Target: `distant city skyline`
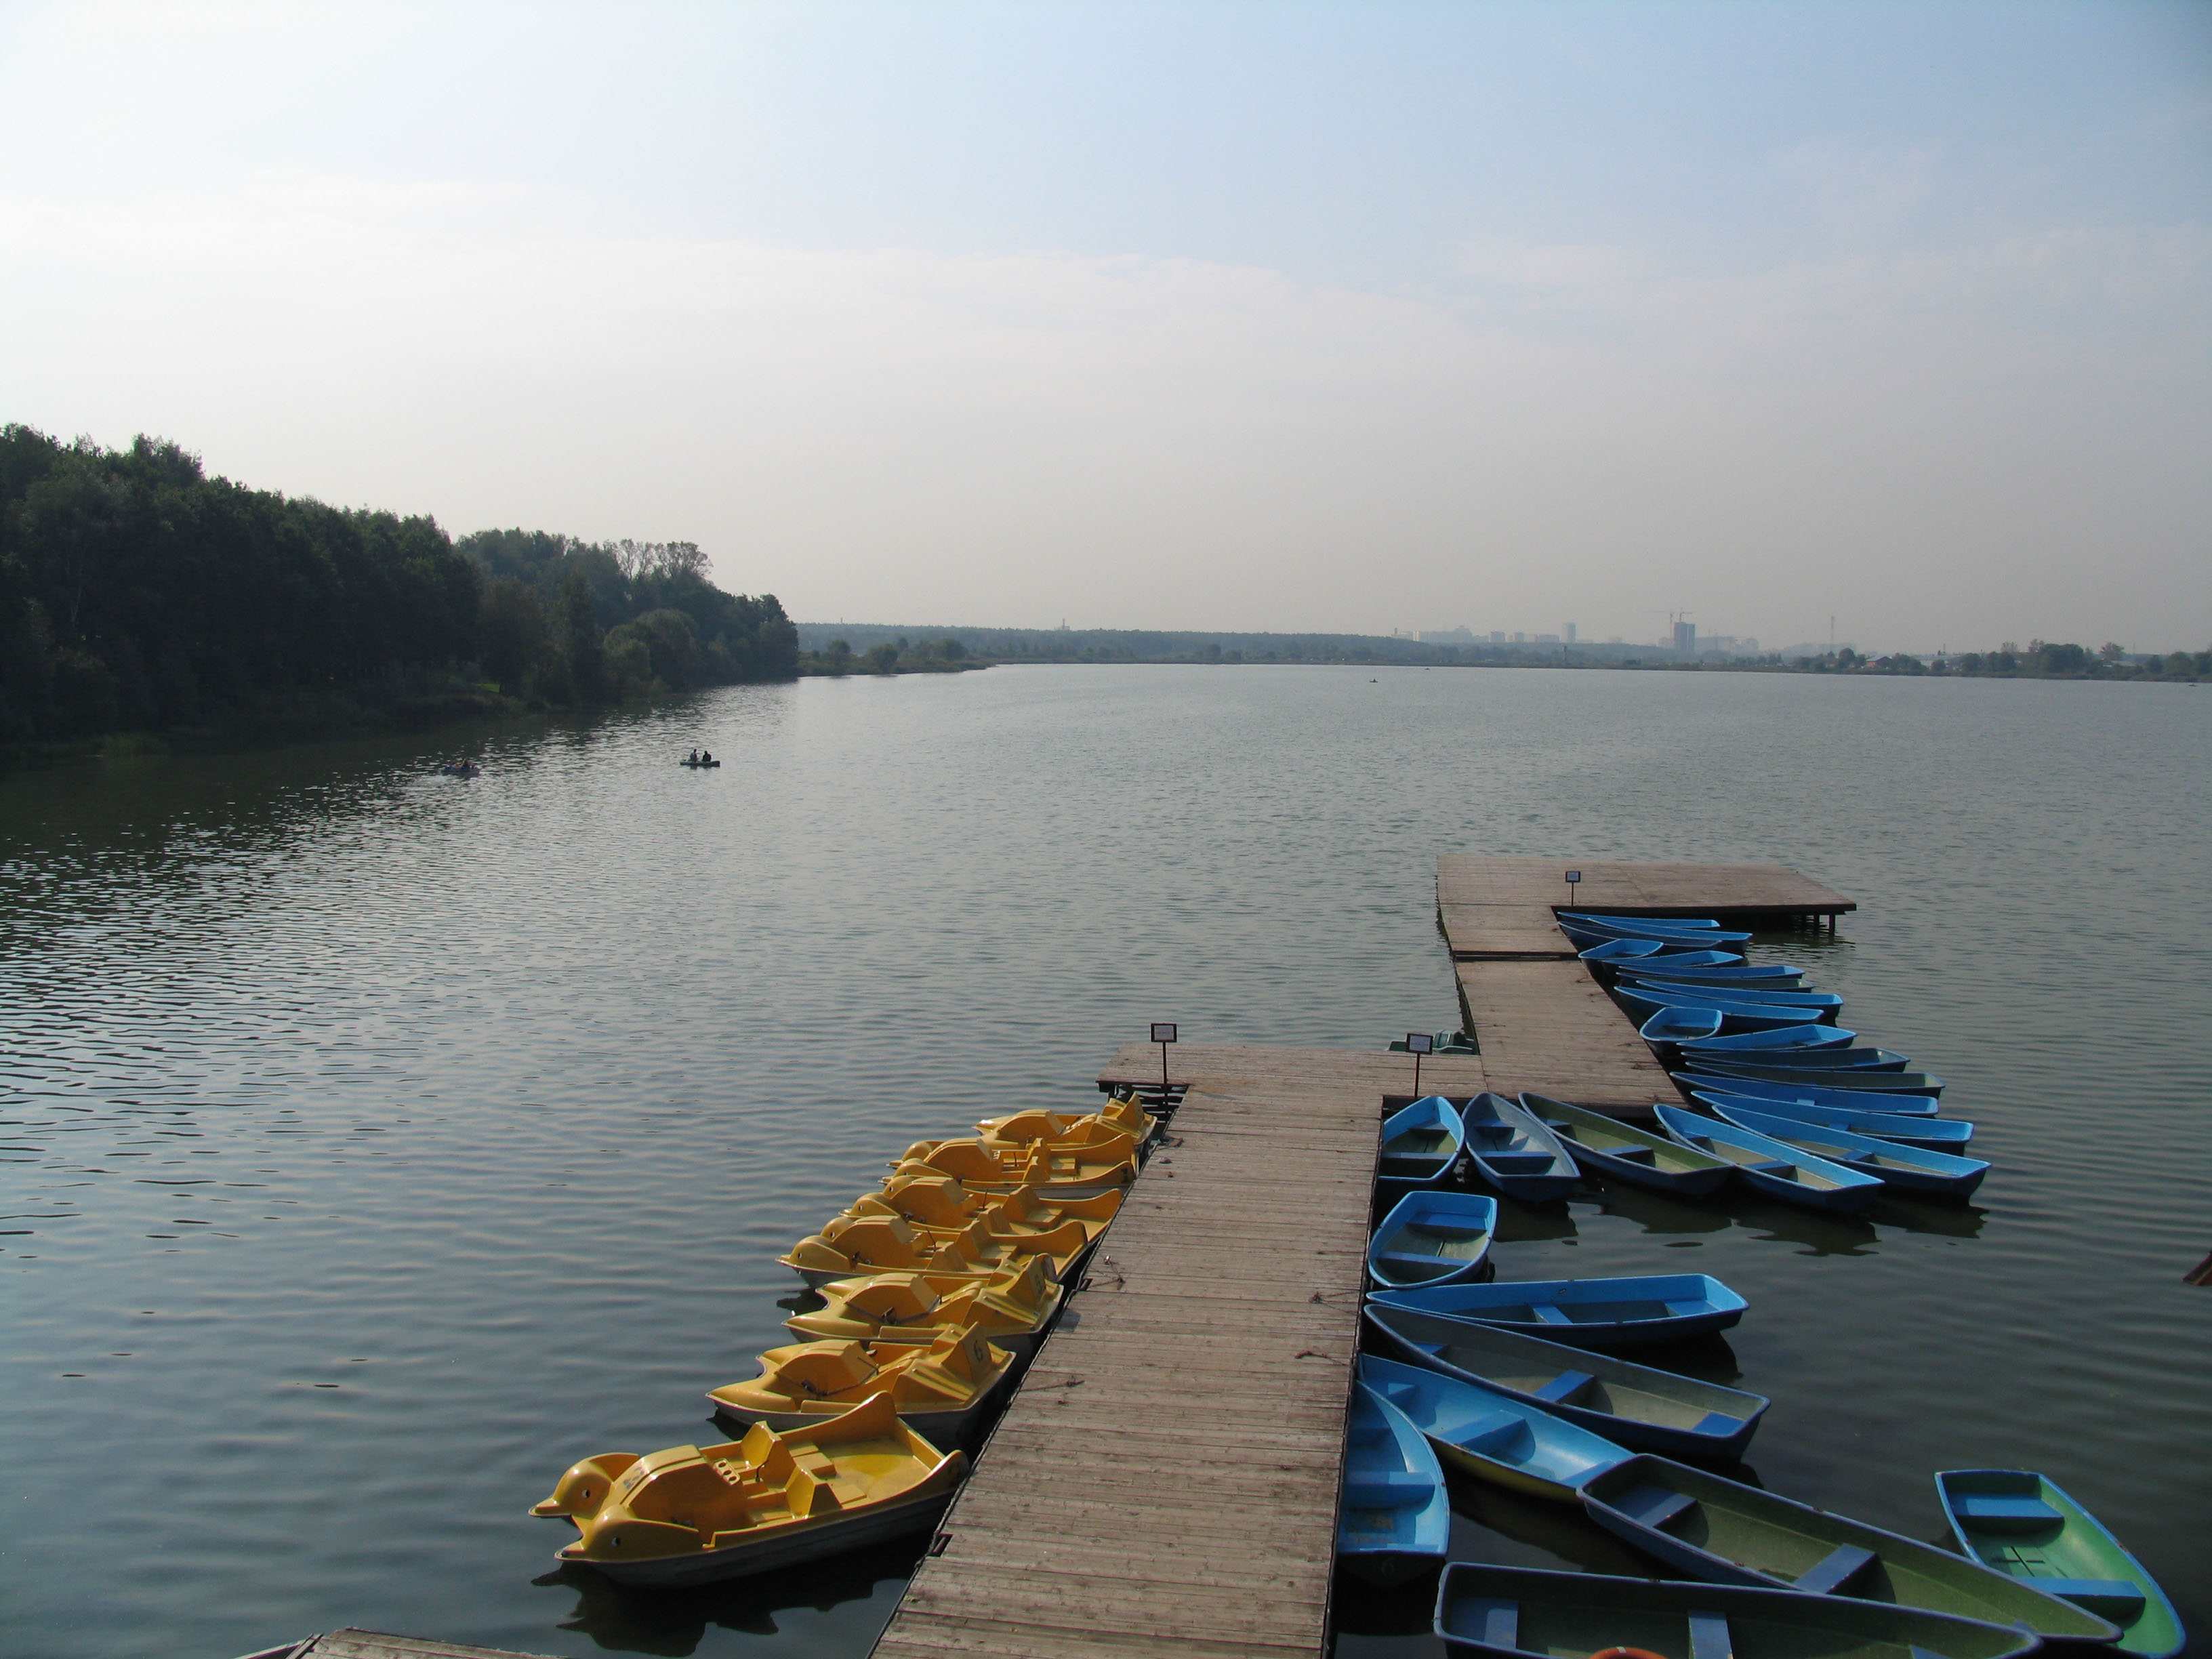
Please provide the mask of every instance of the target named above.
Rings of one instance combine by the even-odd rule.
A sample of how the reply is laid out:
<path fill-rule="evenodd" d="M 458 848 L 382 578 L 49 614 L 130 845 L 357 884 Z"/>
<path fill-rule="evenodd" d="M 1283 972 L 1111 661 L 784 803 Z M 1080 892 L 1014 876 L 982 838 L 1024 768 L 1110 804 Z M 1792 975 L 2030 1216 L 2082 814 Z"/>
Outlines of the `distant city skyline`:
<path fill-rule="evenodd" d="M 1825 640 L 1832 611 L 1865 640 L 1972 647 L 2039 636 L 2164 650 L 2212 641 L 2212 6 L 2156 0 L 1867 0 L 1853 6 L 1498 3 L 636 7 L 590 11 L 175 3 L 11 6 L 0 19 L 0 299 L 14 319 L 0 418 L 115 445 L 154 432 L 247 485 L 486 526 L 700 544 L 726 586 L 778 593 L 791 612 L 1385 634 L 1441 613 L 1593 641 L 1670 638 L 1669 612 L 1771 642 Z"/>

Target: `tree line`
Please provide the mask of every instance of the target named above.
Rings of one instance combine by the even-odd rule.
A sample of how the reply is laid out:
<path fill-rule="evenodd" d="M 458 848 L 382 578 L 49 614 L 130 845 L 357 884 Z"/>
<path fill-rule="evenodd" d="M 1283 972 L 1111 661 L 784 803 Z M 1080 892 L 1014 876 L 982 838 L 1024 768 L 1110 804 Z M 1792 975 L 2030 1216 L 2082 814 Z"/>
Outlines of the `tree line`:
<path fill-rule="evenodd" d="M 796 676 L 797 635 L 775 597 L 731 594 L 708 580 L 707 558 L 692 543 L 594 543 L 541 532 L 486 531 L 453 539 L 430 517 L 337 507 L 206 476 L 198 457 L 168 441 L 140 435 L 125 450 L 57 440 L 24 424 L 0 426 L 0 744 L 73 739 L 118 731 L 243 726 L 305 732 L 367 720 L 413 724 L 522 706 L 584 707 L 654 691 Z"/>
<path fill-rule="evenodd" d="M 2008 641 L 1994 651 L 1940 654 L 1929 660 L 1907 653 L 1867 656 L 1847 646 L 1814 658 L 1795 659 L 1780 665 L 1795 672 L 1881 675 L 2095 679 L 2200 680 L 2212 676 L 2212 651 L 2131 653 L 2117 642 L 2108 641 L 2094 651 L 2081 645 L 2035 640 L 2025 649 Z"/>

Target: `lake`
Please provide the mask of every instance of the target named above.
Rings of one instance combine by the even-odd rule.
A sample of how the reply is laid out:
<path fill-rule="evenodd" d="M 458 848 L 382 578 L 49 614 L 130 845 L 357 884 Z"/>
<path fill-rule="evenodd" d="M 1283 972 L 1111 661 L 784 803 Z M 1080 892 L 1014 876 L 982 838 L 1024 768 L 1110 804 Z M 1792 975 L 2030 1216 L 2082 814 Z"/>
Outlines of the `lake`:
<path fill-rule="evenodd" d="M 2180 1278 L 2212 1245 L 2212 692 L 2191 687 L 1545 671 L 1069 667 L 732 689 L 587 725 L 74 766 L 0 779 L 0 1415 L 12 1524 L 0 1553 L 0 1619 L 11 1655 L 220 1658 L 349 1623 L 552 1654 L 863 1655 L 895 1603 L 914 1552 L 886 1551 L 751 1585 L 641 1596 L 551 1565 L 566 1528 L 526 1514 L 576 1456 L 714 1437 L 702 1396 L 780 1340 L 796 1281 L 774 1257 L 868 1187 L 907 1143 L 1027 1105 L 1085 1109 L 1098 1065 L 1153 1018 L 1178 1019 L 1185 1040 L 1370 1046 L 1459 1018 L 1432 901 L 1440 852 L 1788 862 L 1860 902 L 1837 935 L 1761 940 L 1847 998 L 1846 1023 L 1943 1075 L 1994 1170 L 1972 1207 L 1893 1204 L 1846 1224 L 1742 1199 L 1711 1210 L 1604 1194 L 1508 1220 L 1500 1276 L 1703 1270 L 1747 1295 L 1753 1312 L 1705 1365 L 1775 1397 L 1752 1461 L 1767 1486 L 1924 1537 L 1941 1532 L 1930 1471 L 1995 1463 L 2041 1467 L 2102 1515 L 2209 1631 L 2203 1558 L 2212 1541 L 2212 1293 Z M 1633 1570 L 1632 1558 L 1571 1511 L 1458 1489 L 1466 1555 Z M 1425 1597 L 1339 1596 L 1341 1654 L 1427 1653 Z M 465 748 L 485 769 L 464 783 L 430 769 Z M 699 742 L 726 763 L 711 773 L 673 764 Z"/>

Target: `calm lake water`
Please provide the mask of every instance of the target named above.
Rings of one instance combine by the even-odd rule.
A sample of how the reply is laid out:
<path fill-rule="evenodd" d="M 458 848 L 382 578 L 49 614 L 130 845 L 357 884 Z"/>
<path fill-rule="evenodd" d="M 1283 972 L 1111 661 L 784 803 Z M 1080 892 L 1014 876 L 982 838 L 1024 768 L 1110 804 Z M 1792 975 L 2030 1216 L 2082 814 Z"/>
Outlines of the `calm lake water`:
<path fill-rule="evenodd" d="M 525 1513 L 574 1456 L 709 1437 L 702 1395 L 779 1340 L 795 1282 L 773 1257 L 866 1187 L 908 1141 L 1022 1106 L 1085 1107 L 1099 1062 L 1152 1018 L 1179 1019 L 1187 1040 L 1366 1045 L 1458 1018 L 1431 905 L 1439 852 L 1787 861 L 1859 900 L 1836 942 L 1764 941 L 1847 996 L 1846 1024 L 1942 1073 L 1996 1168 L 1972 1208 L 1887 1204 L 1865 1222 L 1830 1223 L 1747 1200 L 1714 1210 L 1607 1194 L 1510 1218 L 1501 1277 L 1698 1269 L 1724 1278 L 1753 1304 L 1729 1342 L 1684 1360 L 1774 1396 L 1753 1464 L 1765 1486 L 1926 1537 L 1941 1531 L 1929 1472 L 1959 1465 L 2039 1465 L 2113 1524 L 2210 1632 L 2212 1293 L 2180 1279 L 2212 1244 L 2212 692 L 2186 688 L 1576 672 L 1063 668 L 736 690 L 591 726 L 507 731 L 475 742 L 478 781 L 431 776 L 428 751 L 397 742 L 86 766 L 0 781 L 0 1434 L 9 1524 L 0 1538 L 0 1647 L 13 1656 L 217 1659 L 348 1622 L 555 1654 L 863 1655 L 912 1562 L 896 1552 L 735 1588 L 641 1597 L 550 1566 L 564 1530 Z M 1632 1559 L 1570 1511 L 1459 1490 L 1465 1554 L 1634 1570 Z M 1341 1653 L 1427 1653 L 1426 1606 L 1343 1593 Z M 702 740 L 727 763 L 696 774 L 672 763 Z"/>

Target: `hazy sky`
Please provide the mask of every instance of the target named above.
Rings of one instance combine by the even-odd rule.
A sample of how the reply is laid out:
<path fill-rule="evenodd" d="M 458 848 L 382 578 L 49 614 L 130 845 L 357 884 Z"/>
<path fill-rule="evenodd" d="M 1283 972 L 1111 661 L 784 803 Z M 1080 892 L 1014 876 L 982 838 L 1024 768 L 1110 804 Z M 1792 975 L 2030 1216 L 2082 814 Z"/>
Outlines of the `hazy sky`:
<path fill-rule="evenodd" d="M 1805 639 L 1959 647 L 2038 635 L 2160 647 L 2212 643 L 2212 3 L 1954 4 L 946 4 L 544 8 L 191 4 L 0 8 L 0 417 L 119 444 L 141 429 L 174 437 L 244 483 L 434 515 L 454 532 L 494 525 L 701 542 L 726 586 L 775 592 L 799 619 L 1355 629 L 1459 624 L 1649 639 L 1686 607 L 1703 630 Z"/>

